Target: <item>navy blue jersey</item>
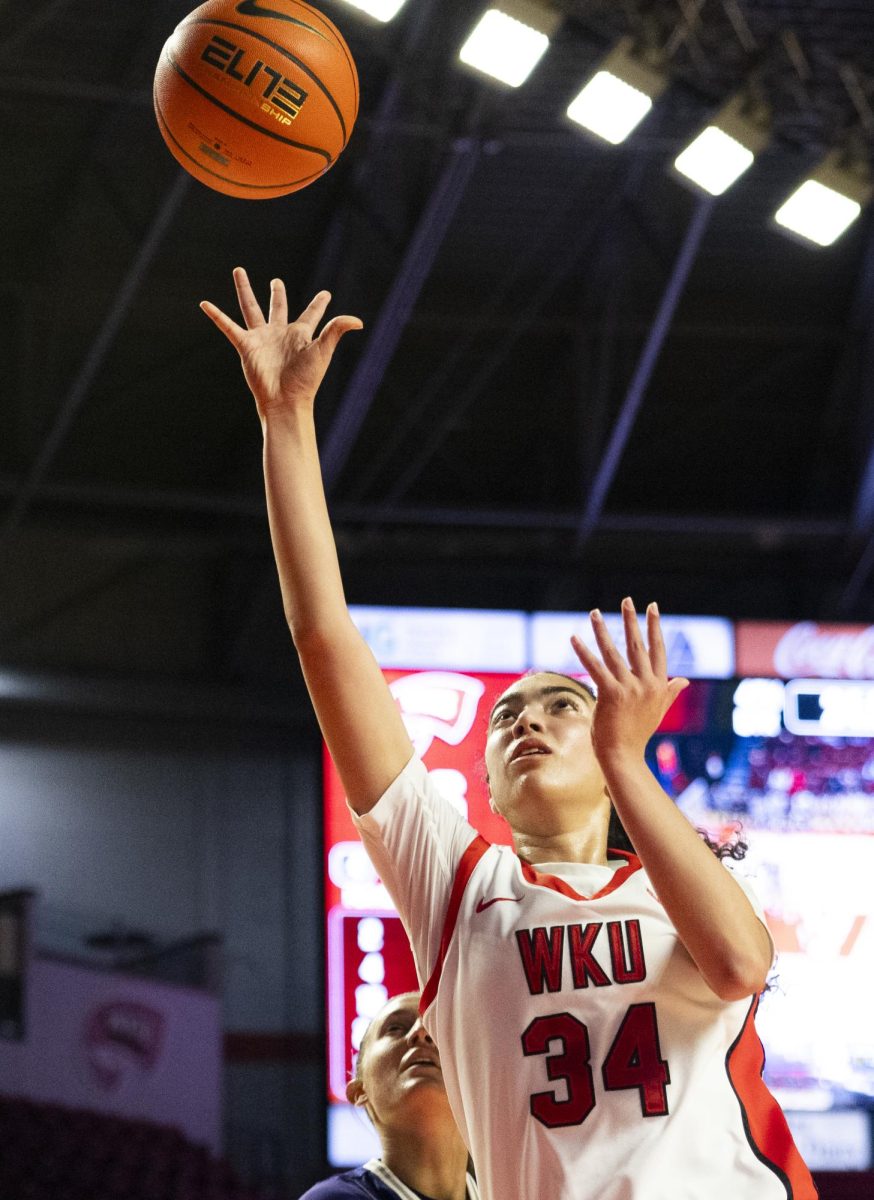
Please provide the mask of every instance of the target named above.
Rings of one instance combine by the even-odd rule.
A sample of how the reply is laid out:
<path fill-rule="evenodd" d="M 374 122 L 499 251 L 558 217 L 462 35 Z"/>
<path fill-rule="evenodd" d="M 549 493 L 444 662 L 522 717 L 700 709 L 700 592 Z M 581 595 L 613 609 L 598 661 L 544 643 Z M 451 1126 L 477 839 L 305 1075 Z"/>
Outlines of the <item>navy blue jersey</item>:
<path fill-rule="evenodd" d="M 427 1196 L 414 1190 L 395 1177 L 381 1161 L 372 1160 L 368 1164 L 319 1182 L 303 1195 L 299 1200 L 360 1200 L 363 1196 L 372 1200 L 430 1200 Z M 468 1175 L 467 1184 L 468 1200 L 480 1200 L 476 1185 L 472 1177 Z M 384 1174 L 385 1179 L 379 1177 Z"/>
<path fill-rule="evenodd" d="M 365 1167 L 359 1167 L 332 1178 L 321 1181 L 303 1195 L 299 1200 L 361 1200 L 361 1196 L 374 1200 L 397 1200 L 398 1194 L 395 1190 L 381 1180 Z"/>

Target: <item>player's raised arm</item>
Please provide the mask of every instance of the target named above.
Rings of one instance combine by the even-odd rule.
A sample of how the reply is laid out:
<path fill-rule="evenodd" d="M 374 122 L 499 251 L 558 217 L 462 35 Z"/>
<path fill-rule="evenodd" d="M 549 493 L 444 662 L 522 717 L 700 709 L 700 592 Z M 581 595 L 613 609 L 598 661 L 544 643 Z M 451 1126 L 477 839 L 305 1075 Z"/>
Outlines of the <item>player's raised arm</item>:
<path fill-rule="evenodd" d="M 648 645 L 642 640 L 633 603 L 626 597 L 622 604 L 628 659 L 627 663 L 614 645 L 600 612 L 592 613 L 592 626 L 601 657 L 591 652 L 580 638 L 571 638 L 578 657 L 597 685 L 598 697 L 593 725 L 593 744 L 613 801 L 624 827 L 680 937 L 711 989 L 724 1000 L 740 999 L 763 990 L 773 951 L 768 932 L 737 882 L 705 844 L 650 771 L 643 757 L 647 742 L 680 692 L 689 684 L 686 679 L 669 679 L 657 606 L 647 608 Z"/>
<path fill-rule="evenodd" d="M 349 616 L 321 477 L 314 423 L 314 399 L 340 338 L 348 331 L 363 328 L 359 318 L 336 316 L 317 333 L 331 296 L 321 291 L 295 321 L 289 322 L 285 288 L 281 280 L 272 280 L 269 313 L 266 320 L 244 270 L 237 268 L 234 279 L 245 329 L 208 301 L 200 306 L 238 351 L 247 383 L 255 398 L 264 438 L 263 462 L 270 530 L 285 612 L 316 714 L 352 807 L 360 813 L 369 811 L 412 756 L 412 748 L 397 706 L 370 651 Z"/>

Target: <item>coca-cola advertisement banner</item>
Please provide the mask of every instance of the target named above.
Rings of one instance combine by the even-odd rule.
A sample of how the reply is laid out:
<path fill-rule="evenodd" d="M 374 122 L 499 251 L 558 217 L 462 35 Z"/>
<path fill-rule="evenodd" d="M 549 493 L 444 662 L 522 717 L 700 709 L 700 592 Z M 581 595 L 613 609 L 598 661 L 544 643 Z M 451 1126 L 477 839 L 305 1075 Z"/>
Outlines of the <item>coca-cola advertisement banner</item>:
<path fill-rule="evenodd" d="M 800 678 L 874 680 L 874 626 L 842 624 L 821 624 L 813 622 L 739 622 L 736 627 L 736 651 L 737 673 L 741 676 L 763 676 L 787 679 Z"/>

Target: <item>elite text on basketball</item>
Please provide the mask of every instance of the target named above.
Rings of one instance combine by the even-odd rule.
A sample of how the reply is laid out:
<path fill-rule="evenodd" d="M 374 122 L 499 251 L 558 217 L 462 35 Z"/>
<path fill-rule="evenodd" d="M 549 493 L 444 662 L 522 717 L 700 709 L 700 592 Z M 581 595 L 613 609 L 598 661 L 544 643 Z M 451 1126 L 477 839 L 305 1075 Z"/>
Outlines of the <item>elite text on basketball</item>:
<path fill-rule="evenodd" d="M 284 125 L 290 124 L 298 115 L 309 93 L 260 59 L 247 63 L 245 50 L 223 37 L 214 35 L 200 54 L 203 60 L 252 91 L 261 108 L 268 112 Z"/>

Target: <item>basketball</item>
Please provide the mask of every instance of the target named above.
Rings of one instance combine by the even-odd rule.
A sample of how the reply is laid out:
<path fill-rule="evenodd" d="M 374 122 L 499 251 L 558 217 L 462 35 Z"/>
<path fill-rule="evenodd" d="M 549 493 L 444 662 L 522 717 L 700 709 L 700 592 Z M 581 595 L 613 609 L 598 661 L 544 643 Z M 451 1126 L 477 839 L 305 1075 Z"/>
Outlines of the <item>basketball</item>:
<path fill-rule="evenodd" d="M 343 37 L 330 20 L 301 0 L 208 0 L 183 18 L 163 47 L 155 74 L 153 100 L 160 132 L 174 157 L 196 180 L 222 193 L 249 200 L 283 196 L 306 186 L 328 171 L 348 143 L 358 112 L 358 80 L 355 64 Z"/>

